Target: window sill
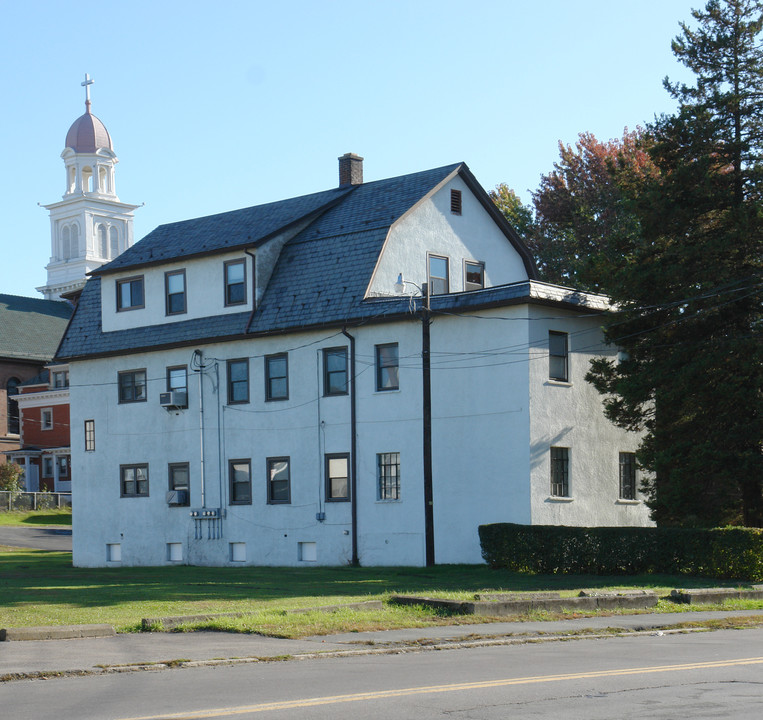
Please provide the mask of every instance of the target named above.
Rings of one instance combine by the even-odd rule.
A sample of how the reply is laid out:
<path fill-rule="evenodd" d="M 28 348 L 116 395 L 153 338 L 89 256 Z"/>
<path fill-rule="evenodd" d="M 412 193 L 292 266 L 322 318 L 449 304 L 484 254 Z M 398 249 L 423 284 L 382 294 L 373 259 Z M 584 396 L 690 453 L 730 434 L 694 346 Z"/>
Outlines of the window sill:
<path fill-rule="evenodd" d="M 400 393 L 400 388 L 398 387 L 399 388 L 383 389 L 375 389 L 374 394 L 382 395 Z"/>
<path fill-rule="evenodd" d="M 546 502 L 557 503 L 569 503 L 574 501 L 574 497 L 556 496 L 549 496 L 546 498 Z"/>
<path fill-rule="evenodd" d="M 573 385 L 572 381 L 557 380 L 549 378 L 545 381 L 544 385 L 548 386 L 565 387 L 572 387 Z"/>
<path fill-rule="evenodd" d="M 636 499 L 632 500 L 620 498 L 615 501 L 615 504 L 624 505 L 640 505 L 641 501 Z"/>

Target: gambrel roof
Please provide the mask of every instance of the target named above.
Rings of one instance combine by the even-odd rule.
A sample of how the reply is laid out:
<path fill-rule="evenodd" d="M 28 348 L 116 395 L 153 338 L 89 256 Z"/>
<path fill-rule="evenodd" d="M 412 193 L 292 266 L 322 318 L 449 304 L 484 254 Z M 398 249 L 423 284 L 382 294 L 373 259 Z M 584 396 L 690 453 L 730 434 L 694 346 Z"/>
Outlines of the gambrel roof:
<path fill-rule="evenodd" d="M 392 224 L 456 175 L 469 187 L 522 258 L 528 277 L 535 278 L 535 268 L 529 252 L 464 164 L 460 163 L 394 178 L 338 188 L 319 193 L 216 215 L 160 226 L 112 262 L 95 271 L 85 287 L 74 318 L 57 354 L 62 359 L 103 355 L 166 346 L 208 342 L 327 326 L 340 326 L 407 313 L 408 299 L 364 299 L 365 293 Z M 186 320 L 104 333 L 101 327 L 100 285 L 109 275 L 193 257 L 199 257 L 259 246 L 269 239 L 299 224 L 309 223 L 283 246 L 262 298 L 255 311 Z M 451 302 L 442 298 L 433 298 L 433 305 Z"/>

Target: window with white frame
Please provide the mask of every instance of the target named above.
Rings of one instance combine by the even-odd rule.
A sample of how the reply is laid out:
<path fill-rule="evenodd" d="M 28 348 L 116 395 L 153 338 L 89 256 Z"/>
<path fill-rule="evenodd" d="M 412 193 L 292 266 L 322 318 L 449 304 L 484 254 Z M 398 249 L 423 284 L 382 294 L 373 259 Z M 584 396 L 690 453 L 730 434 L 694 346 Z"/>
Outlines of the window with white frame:
<path fill-rule="evenodd" d="M 550 447 L 550 495 L 556 497 L 569 497 L 569 448 L 563 447 Z"/>
<path fill-rule="evenodd" d="M 562 381 L 568 381 L 569 377 L 568 364 L 569 366 L 568 349 L 568 334 L 564 332 L 549 331 L 549 378 L 553 380 Z"/>
<path fill-rule="evenodd" d="M 377 453 L 378 500 L 400 500 L 400 452 L 394 452 L 392 453 Z"/>
<path fill-rule="evenodd" d="M 58 474 L 59 478 L 68 478 L 69 474 L 69 456 L 57 456 L 56 460 L 58 468 Z"/>
<path fill-rule="evenodd" d="M 64 388 L 69 387 L 69 375 L 68 371 L 54 371 L 52 375 L 53 375 L 52 387 L 57 388 Z"/>
<path fill-rule="evenodd" d="M 41 410 L 41 430 L 53 430 L 53 408 L 45 408 Z"/>

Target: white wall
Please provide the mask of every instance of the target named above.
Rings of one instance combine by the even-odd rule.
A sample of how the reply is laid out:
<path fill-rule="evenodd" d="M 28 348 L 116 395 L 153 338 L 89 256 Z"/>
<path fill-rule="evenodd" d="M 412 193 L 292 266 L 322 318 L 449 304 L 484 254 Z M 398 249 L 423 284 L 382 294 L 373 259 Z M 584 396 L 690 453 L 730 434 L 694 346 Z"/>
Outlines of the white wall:
<path fill-rule="evenodd" d="M 464 260 L 485 262 L 485 287 L 526 280 L 528 276 L 521 257 L 459 176 L 455 177 L 435 193 L 418 204 L 392 226 L 368 289 L 367 296 L 392 296 L 399 273 L 403 273 L 404 279 L 419 286 L 427 280 L 427 253 L 449 258 L 450 293 L 464 291 Z M 450 211 L 450 189 L 462 190 L 462 215 L 455 215 Z M 405 292 L 413 290 L 410 286 Z"/>

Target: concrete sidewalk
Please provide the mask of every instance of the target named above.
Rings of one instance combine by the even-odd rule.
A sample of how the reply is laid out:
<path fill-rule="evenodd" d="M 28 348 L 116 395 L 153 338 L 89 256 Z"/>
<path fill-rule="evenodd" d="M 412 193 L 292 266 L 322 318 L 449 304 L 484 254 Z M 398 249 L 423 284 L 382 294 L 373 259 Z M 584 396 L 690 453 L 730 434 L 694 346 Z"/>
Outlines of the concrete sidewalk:
<path fill-rule="evenodd" d="M 122 634 L 110 637 L 0 642 L 0 681 L 43 674 L 68 673 L 84 674 L 145 669 L 161 669 L 183 663 L 210 664 L 223 661 L 240 662 L 317 654 L 394 652 L 402 647 L 415 648 L 472 642 L 517 642 L 530 637 L 596 632 L 605 632 L 609 627 L 631 632 L 654 631 L 684 623 L 743 616 L 763 617 L 762 610 L 696 612 L 660 614 L 622 615 L 543 622 L 507 622 L 405 629 L 387 631 L 352 633 L 292 640 L 218 632 Z"/>

